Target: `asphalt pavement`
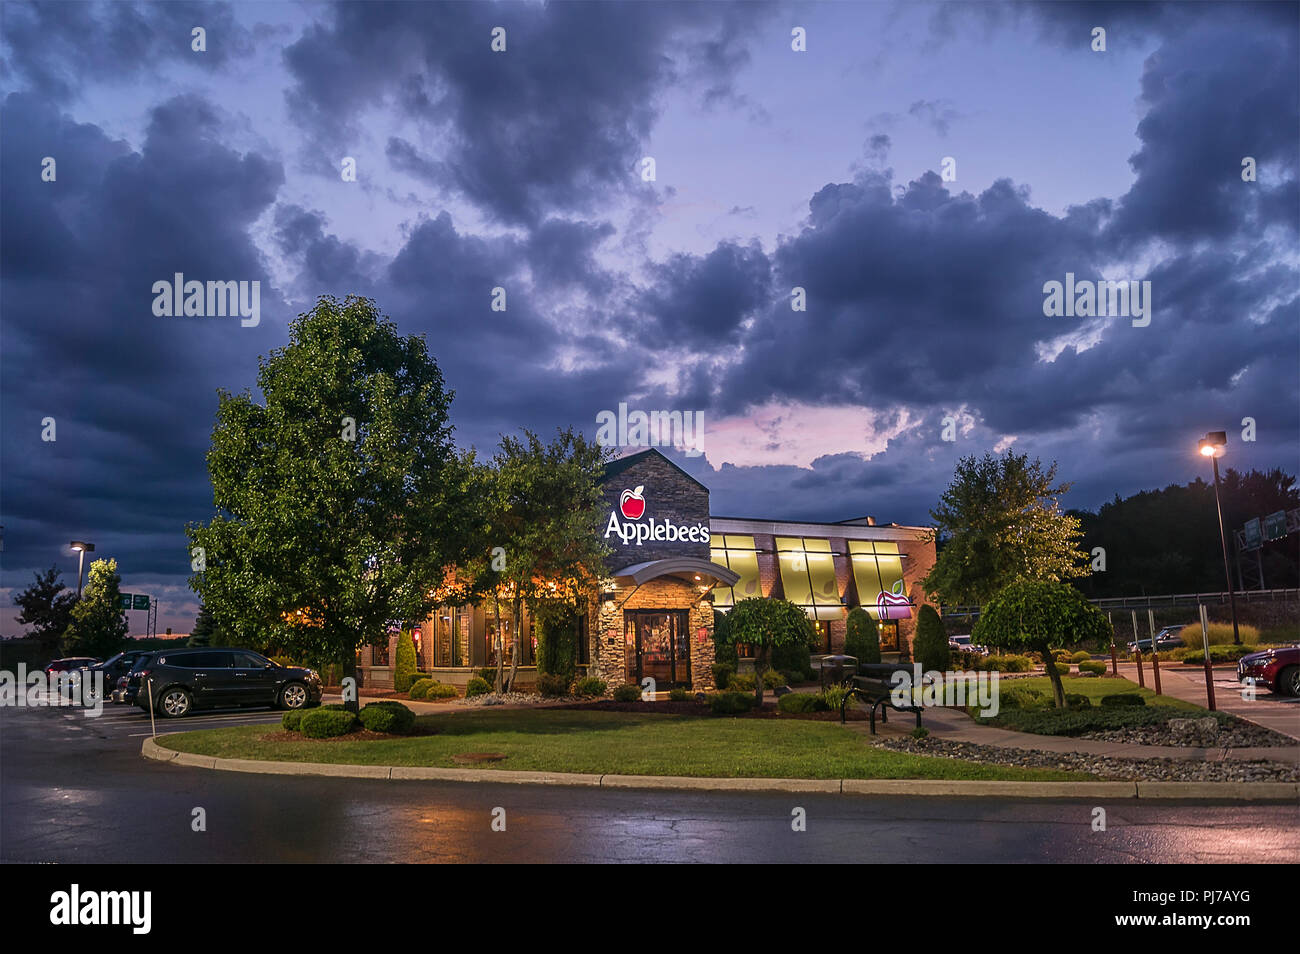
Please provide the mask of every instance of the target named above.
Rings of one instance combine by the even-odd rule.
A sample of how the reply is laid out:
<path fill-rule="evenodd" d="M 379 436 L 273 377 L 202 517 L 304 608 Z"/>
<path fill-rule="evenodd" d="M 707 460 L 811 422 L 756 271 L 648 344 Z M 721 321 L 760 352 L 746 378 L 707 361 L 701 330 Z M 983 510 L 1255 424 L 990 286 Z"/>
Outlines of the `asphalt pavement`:
<path fill-rule="evenodd" d="M 1286 805 L 1204 805 L 1124 800 L 1102 803 L 991 798 L 887 797 L 566 789 L 512 785 L 248 775 L 163 764 L 142 759 L 139 746 L 149 731 L 148 715 L 116 706 L 95 720 L 69 709 L 0 708 L 0 862 L 108 862 L 255 863 L 282 862 L 817 862 L 970 863 L 1289 862 L 1300 854 L 1300 808 Z M 168 729 L 279 722 L 278 712 L 245 711 L 201 714 L 164 725 Z M 1106 831 L 1094 830 L 1095 807 L 1106 809 Z M 806 818 L 806 831 L 793 831 L 798 808 Z M 201 809 L 206 831 L 194 831 L 195 809 Z"/>

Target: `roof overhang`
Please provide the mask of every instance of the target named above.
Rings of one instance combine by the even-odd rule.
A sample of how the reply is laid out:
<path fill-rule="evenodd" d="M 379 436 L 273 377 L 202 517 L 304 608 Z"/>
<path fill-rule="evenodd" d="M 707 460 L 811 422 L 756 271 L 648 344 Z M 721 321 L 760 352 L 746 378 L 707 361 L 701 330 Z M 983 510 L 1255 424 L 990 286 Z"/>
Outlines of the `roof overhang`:
<path fill-rule="evenodd" d="M 734 586 L 740 579 L 739 575 L 728 568 L 701 558 L 682 556 L 634 564 L 616 571 L 611 575 L 618 580 L 629 580 L 638 585 L 660 577 L 671 576 L 690 582 L 705 582 L 725 586 Z"/>

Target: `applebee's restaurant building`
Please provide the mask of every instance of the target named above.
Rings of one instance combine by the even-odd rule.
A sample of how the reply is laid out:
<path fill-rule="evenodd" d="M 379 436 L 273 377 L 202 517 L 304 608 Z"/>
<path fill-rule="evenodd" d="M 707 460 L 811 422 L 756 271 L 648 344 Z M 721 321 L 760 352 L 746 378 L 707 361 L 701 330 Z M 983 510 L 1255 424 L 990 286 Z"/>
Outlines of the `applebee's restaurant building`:
<path fill-rule="evenodd" d="M 601 479 L 606 514 L 602 534 L 613 553 L 608 562 L 608 580 L 580 623 L 578 670 L 605 680 L 611 687 L 651 675 L 659 687 L 713 688 L 713 611 L 725 612 L 739 600 L 751 597 L 781 598 L 802 606 L 818 629 L 817 653 L 843 650 L 848 610 L 860 606 L 877 619 L 885 658 L 911 643 L 917 607 L 927 599 L 919 584 L 936 560 L 934 544 L 925 540 L 927 528 L 877 524 L 871 516 L 831 523 L 712 516 L 708 489 L 653 448 L 610 462 Z M 495 665 L 498 634 L 508 665 L 516 637 L 509 617 L 498 620 L 489 606 L 441 607 L 419 628 L 416 644 L 421 668 L 442 681 L 463 685 L 479 668 Z M 397 637 L 393 634 L 387 647 L 361 650 L 360 664 L 366 686 L 391 685 Z M 536 639 L 525 616 L 521 649 L 523 682 L 534 680 Z"/>

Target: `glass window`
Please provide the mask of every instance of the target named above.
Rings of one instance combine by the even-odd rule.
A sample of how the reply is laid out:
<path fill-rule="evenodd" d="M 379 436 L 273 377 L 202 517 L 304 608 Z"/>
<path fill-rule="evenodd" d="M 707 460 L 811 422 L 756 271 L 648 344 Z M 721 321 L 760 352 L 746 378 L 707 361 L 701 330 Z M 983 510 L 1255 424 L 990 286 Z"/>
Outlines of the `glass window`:
<path fill-rule="evenodd" d="M 841 604 L 830 543 L 827 539 L 776 537 L 776 547 L 783 588 L 787 600 L 802 606 L 814 616 L 824 618 L 838 618 Z"/>
<path fill-rule="evenodd" d="M 372 666 L 379 667 L 386 667 L 390 665 L 389 658 L 389 645 L 386 640 L 382 645 L 376 646 L 372 646 Z"/>
<path fill-rule="evenodd" d="M 902 566 L 902 558 L 896 542 L 850 541 L 848 545 L 859 600 L 863 608 L 880 620 L 893 620 L 911 618 L 912 610 L 910 601 L 906 594 Z"/>
<path fill-rule="evenodd" d="M 719 565 L 727 567 L 741 577 L 734 587 L 718 587 L 714 589 L 714 607 L 727 608 L 733 606 L 738 600 L 761 596 L 761 591 L 757 550 L 753 536 L 721 535 L 713 537 L 713 541 L 722 544 L 711 549 L 711 560 Z"/>
<path fill-rule="evenodd" d="M 232 659 L 232 664 L 234 668 L 247 669 L 260 669 L 266 666 L 268 660 L 249 652 L 234 653 Z"/>

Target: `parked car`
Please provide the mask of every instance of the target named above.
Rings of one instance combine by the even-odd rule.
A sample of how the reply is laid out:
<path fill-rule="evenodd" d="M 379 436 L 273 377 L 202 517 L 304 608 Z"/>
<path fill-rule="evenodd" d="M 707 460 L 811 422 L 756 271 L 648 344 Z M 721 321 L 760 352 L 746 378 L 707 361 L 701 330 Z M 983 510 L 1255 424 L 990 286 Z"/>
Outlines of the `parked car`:
<path fill-rule="evenodd" d="M 115 689 L 111 696 L 112 701 L 116 703 L 133 704 L 136 699 L 138 689 L 141 683 L 140 672 L 146 668 L 156 653 L 146 652 L 135 660 L 126 676 L 119 678 Z"/>
<path fill-rule="evenodd" d="M 77 656 L 50 661 L 44 668 L 44 672 L 47 674 L 80 670 L 89 668 L 94 665 L 99 664 L 100 660 L 93 657 Z"/>
<path fill-rule="evenodd" d="M 150 691 L 139 691 L 142 686 L 152 687 L 152 712 L 169 717 L 182 717 L 195 709 L 246 706 L 266 706 L 289 709 L 299 709 L 319 703 L 322 695 L 321 680 L 316 672 L 306 668 L 282 666 L 255 652 L 233 648 L 172 650 L 156 652 L 130 678 L 136 683 L 135 704 L 147 711 L 150 707 Z"/>
<path fill-rule="evenodd" d="M 982 655 L 988 655 L 989 651 L 986 647 L 972 644 L 970 635 L 957 635 L 949 637 L 948 641 L 950 649 L 954 651 L 964 651 L 973 652 Z"/>
<path fill-rule="evenodd" d="M 120 653 L 101 663 L 87 667 L 92 677 L 91 687 L 93 688 L 93 675 L 96 671 L 103 672 L 103 684 L 110 699 L 120 680 L 128 674 L 136 661 L 141 657 L 149 655 L 148 651 L 136 650 L 128 650 Z"/>
<path fill-rule="evenodd" d="M 1161 652 L 1187 646 L 1185 642 L 1179 635 L 1186 624 L 1165 627 L 1156 633 L 1156 645 Z M 1141 653 L 1151 653 L 1152 638 L 1147 638 L 1128 642 L 1128 650 L 1131 654 L 1140 647 Z"/>
<path fill-rule="evenodd" d="M 1238 662 L 1238 681 L 1252 678 L 1256 686 L 1261 686 L 1281 695 L 1300 696 L 1300 646 L 1277 647 L 1244 656 Z"/>

